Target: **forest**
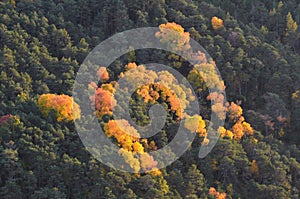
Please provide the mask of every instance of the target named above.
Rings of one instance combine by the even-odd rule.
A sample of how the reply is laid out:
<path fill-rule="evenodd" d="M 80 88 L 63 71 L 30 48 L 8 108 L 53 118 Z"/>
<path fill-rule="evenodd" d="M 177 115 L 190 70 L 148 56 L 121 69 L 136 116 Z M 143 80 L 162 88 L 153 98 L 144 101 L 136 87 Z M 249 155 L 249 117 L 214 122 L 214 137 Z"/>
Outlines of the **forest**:
<path fill-rule="evenodd" d="M 0 0 L 0 199 L 124 199 L 153 198 L 176 199 L 254 199 L 300 199 L 300 3 L 296 0 L 142 0 Z M 107 67 L 96 62 L 95 81 L 88 82 L 86 87 L 76 82 L 76 77 L 89 68 L 86 58 L 96 46 L 117 33 L 141 27 L 158 27 L 155 37 L 178 53 L 155 49 L 145 49 L 133 50 L 119 57 Z M 82 105 L 83 101 L 88 103 L 105 137 L 118 149 L 119 166 L 132 172 L 124 172 L 99 160 L 84 143 L 83 136 L 78 133 L 77 125 L 88 120 Z M 143 138 L 139 130 L 131 122 L 144 126 L 149 125 L 150 115 L 149 107 L 162 106 L 166 117 L 164 126 L 153 136 Z M 178 129 L 182 129 L 195 138 L 186 151 L 175 160 L 176 152 L 168 151 L 156 156 L 152 152 L 162 149 L 175 140 Z M 214 142 L 210 134 L 210 117 L 213 113 L 225 124 L 216 128 L 219 137 L 211 151 L 205 157 L 199 158 L 199 149 Z M 193 88 L 188 88 L 171 72 L 163 69 L 153 70 L 145 65 L 154 62 L 166 65 L 184 76 Z M 126 92 L 119 92 L 119 79 L 139 86 L 130 97 L 128 104 L 121 104 Z M 207 52 L 195 52 L 191 50 L 192 40 L 198 42 Z M 125 114 L 127 106 L 132 122 L 114 116 L 115 111 Z M 197 64 L 193 67 L 185 58 L 177 54 L 188 52 Z M 183 109 L 193 107 L 196 101 L 201 114 L 191 114 Z M 113 151 L 102 145 L 99 154 L 109 156 Z M 88 100 L 76 92 L 76 86 L 89 96 Z M 219 71 L 222 81 L 212 72 L 216 66 Z M 88 129 L 83 129 L 89 137 L 94 135 Z M 203 68 L 207 73 L 197 70 L 197 66 Z M 162 165 L 161 160 L 173 163 Z M 209 92 L 215 88 L 221 92 Z"/>

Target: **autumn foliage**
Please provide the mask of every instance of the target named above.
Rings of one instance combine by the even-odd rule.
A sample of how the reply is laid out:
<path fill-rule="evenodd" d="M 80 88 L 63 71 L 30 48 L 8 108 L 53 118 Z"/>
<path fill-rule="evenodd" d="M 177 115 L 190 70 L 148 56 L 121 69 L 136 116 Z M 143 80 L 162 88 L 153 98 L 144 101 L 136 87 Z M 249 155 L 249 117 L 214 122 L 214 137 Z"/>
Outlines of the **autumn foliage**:
<path fill-rule="evenodd" d="M 243 113 L 243 111 L 241 107 L 233 102 L 229 103 L 227 103 L 226 108 L 227 108 L 226 110 L 229 118 L 234 121 L 238 121 L 241 116 Z"/>
<path fill-rule="evenodd" d="M 219 132 L 221 137 L 223 138 L 227 138 L 231 139 L 240 140 L 245 135 L 253 135 L 254 131 L 250 124 L 249 123 L 245 121 L 245 119 L 242 115 L 243 111 L 240 105 L 237 104 L 233 102 L 226 104 L 226 110 L 228 118 L 233 122 L 233 124 L 230 129 L 226 129 L 225 127 L 219 127 L 218 132 Z"/>
<path fill-rule="evenodd" d="M 108 81 L 109 79 L 109 74 L 106 68 L 107 67 L 100 67 L 97 72 L 97 78 L 98 76 L 99 80 L 104 81 Z"/>
<path fill-rule="evenodd" d="M 112 115 L 112 111 L 116 104 L 116 99 L 115 101 L 113 93 L 114 88 L 109 85 L 104 85 L 104 87 L 98 88 L 95 91 L 94 95 L 90 96 L 90 99 L 92 104 L 92 108 L 96 110 L 95 111 L 96 115 L 100 118 L 105 114 Z"/>
<path fill-rule="evenodd" d="M 188 116 L 185 120 L 184 124 L 185 128 L 186 128 L 192 132 L 194 132 L 198 133 L 199 136 L 204 137 L 206 136 L 206 126 L 205 122 L 200 115 L 195 115 L 193 116 Z"/>
<path fill-rule="evenodd" d="M 222 193 L 217 191 L 216 190 L 214 187 L 210 187 L 209 191 L 209 195 L 216 197 L 214 198 L 216 199 L 226 199 L 226 193 Z"/>
<path fill-rule="evenodd" d="M 11 114 L 6 114 L 8 115 L 1 116 L 0 119 L 0 126 L 4 124 L 10 124 L 15 122 L 19 122 L 19 117 Z"/>
<path fill-rule="evenodd" d="M 162 24 L 159 26 L 160 32 L 156 33 L 156 37 L 157 37 L 160 39 L 161 43 L 165 43 L 169 45 L 170 48 L 176 51 L 182 51 L 190 49 L 190 45 L 189 42 L 190 38 L 190 34 L 189 32 L 185 32 L 183 27 L 180 25 L 173 22 L 171 23 Z"/>
<path fill-rule="evenodd" d="M 212 112 L 221 119 L 225 119 L 227 114 L 231 125 L 228 129 L 220 126 L 218 130 L 222 138 L 239 140 L 245 135 L 252 135 L 254 131 L 249 123 L 247 123 L 242 115 L 243 111 L 239 104 L 231 103 L 224 104 L 225 97 L 222 92 L 226 89 L 224 83 L 217 72 L 215 62 L 207 58 L 205 54 L 201 52 L 191 52 L 190 39 L 189 33 L 185 32 L 182 26 L 175 23 L 167 23 L 159 26 L 160 31 L 156 33 L 156 37 L 163 43 L 167 44 L 173 51 L 187 51 L 192 59 L 197 63 L 189 72 L 187 78 L 196 90 L 198 94 L 209 89 L 220 92 L 210 92 L 206 99 L 212 102 Z M 158 103 L 164 103 L 168 109 L 169 113 L 178 120 L 184 119 L 184 127 L 191 132 L 196 132 L 199 136 L 204 138 L 202 144 L 208 144 L 206 125 L 205 120 L 199 115 L 189 115 L 183 111 L 190 105 L 190 102 L 196 100 L 191 90 L 184 85 L 179 83 L 178 79 L 174 75 L 167 71 L 155 71 L 147 69 L 145 65 L 138 65 L 133 62 L 129 62 L 119 76 L 122 80 L 122 85 L 129 85 L 128 90 L 136 88 L 132 101 L 142 101 L 149 106 Z M 125 120 L 116 120 L 110 119 L 104 123 L 104 130 L 107 136 L 113 139 L 120 148 L 119 153 L 123 158 L 135 172 L 144 172 L 159 175 L 160 171 L 156 168 L 158 163 L 154 159 L 147 151 L 157 148 L 152 140 L 149 145 L 147 139 L 141 139 L 138 131 Z M 97 73 L 99 79 L 98 83 L 93 82 L 89 84 L 89 88 L 93 93 L 90 97 L 92 108 L 94 108 L 97 116 L 100 120 L 105 115 L 113 116 L 113 110 L 117 104 L 116 99 L 122 99 L 115 96 L 116 92 L 120 85 L 116 82 L 105 82 L 109 80 L 109 75 L 105 67 L 100 67 Z M 220 29 L 223 25 L 223 20 L 213 16 L 212 21 L 213 29 Z M 220 199 L 226 197 L 226 193 L 218 193 L 213 187 L 210 191 L 212 196 Z M 172 54 L 168 57 L 180 62 L 175 55 Z M 126 88 L 121 90 L 126 92 Z"/>
<path fill-rule="evenodd" d="M 114 137 L 117 141 L 119 146 L 128 151 L 131 151 L 136 150 L 136 152 L 143 153 L 144 153 L 144 149 L 136 146 L 134 148 L 134 144 L 139 141 L 139 134 L 136 129 L 135 129 L 129 125 L 129 123 L 125 120 L 121 120 L 117 121 L 113 120 L 110 120 L 106 125 L 105 123 L 104 129 L 108 137 Z"/>
<path fill-rule="evenodd" d="M 212 16 L 211 22 L 213 29 L 217 30 L 221 28 L 222 26 L 223 28 L 223 20 L 215 16 L 213 18 Z"/>
<path fill-rule="evenodd" d="M 173 112 L 180 118 L 182 117 L 183 109 L 181 105 L 181 101 L 174 92 L 170 89 L 158 83 L 154 83 L 154 84 L 143 85 L 142 87 L 137 90 L 137 94 L 143 98 L 146 103 L 155 103 L 159 98 L 169 103 L 170 105 L 170 111 Z"/>
<path fill-rule="evenodd" d="M 142 144 L 143 140 L 140 140 L 140 136 L 137 130 L 129 124 L 127 120 L 111 120 L 105 124 L 104 129 L 106 134 L 110 139 L 111 137 L 115 138 L 120 149 L 119 153 L 130 166 L 136 173 L 141 172 L 151 173 L 154 175 L 159 175 L 161 171 L 158 171 L 156 167 L 158 163 L 154 159 L 149 153 L 145 152 L 145 148 Z"/>
<path fill-rule="evenodd" d="M 250 167 L 250 173 L 254 175 L 259 175 L 259 168 L 257 164 L 256 160 L 253 160 Z"/>
<path fill-rule="evenodd" d="M 131 62 L 127 64 L 125 68 L 126 68 L 126 70 L 134 69 L 138 67 L 137 66 L 136 63 L 132 62 Z"/>
<path fill-rule="evenodd" d="M 44 94 L 39 97 L 39 98 L 37 102 L 37 105 L 44 116 L 47 117 L 50 111 L 52 110 L 55 112 L 57 121 L 60 122 L 64 120 L 69 121 L 80 118 L 80 108 L 77 103 L 74 102 L 72 97 L 65 95 L 48 94 Z"/>

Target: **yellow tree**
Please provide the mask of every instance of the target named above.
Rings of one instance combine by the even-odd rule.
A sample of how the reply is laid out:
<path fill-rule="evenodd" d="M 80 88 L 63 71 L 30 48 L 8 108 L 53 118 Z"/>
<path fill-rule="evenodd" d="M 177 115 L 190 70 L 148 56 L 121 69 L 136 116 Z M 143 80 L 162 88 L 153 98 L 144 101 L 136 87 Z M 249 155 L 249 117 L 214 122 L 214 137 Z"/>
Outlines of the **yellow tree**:
<path fill-rule="evenodd" d="M 250 167 L 250 173 L 257 176 L 259 175 L 259 170 L 256 160 L 253 160 Z"/>
<path fill-rule="evenodd" d="M 199 136 L 204 137 L 206 136 L 206 126 L 205 122 L 200 115 L 195 115 L 193 116 L 187 116 L 184 123 L 185 128 L 192 132 L 194 132 L 198 133 Z"/>
<path fill-rule="evenodd" d="M 75 119 L 79 119 L 80 117 L 80 108 L 78 104 L 73 101 L 73 98 L 67 95 L 46 94 L 42 94 L 39 98 L 37 102 L 37 106 L 38 106 L 41 112 L 45 117 L 48 116 L 49 112 L 52 110 L 55 112 L 57 121 L 61 122 L 61 121 L 65 120 L 67 121 L 71 121 Z"/>
<path fill-rule="evenodd" d="M 221 29 L 219 28 L 223 27 L 223 20 L 215 16 L 213 18 L 212 16 L 211 22 L 213 29 L 216 30 Z"/>
<path fill-rule="evenodd" d="M 166 43 L 166 44 L 170 45 L 171 49 L 175 50 L 176 51 L 183 51 L 187 50 L 191 48 L 189 43 L 190 39 L 190 35 L 189 32 L 185 32 L 183 27 L 180 25 L 173 22 L 171 23 L 161 24 L 159 27 L 160 30 L 161 31 L 156 33 L 156 37 L 158 37 L 162 43 Z"/>
<path fill-rule="evenodd" d="M 190 34 L 189 32 L 185 32 L 183 27 L 180 25 L 173 22 L 171 23 L 161 24 L 159 27 L 160 31 L 156 33 L 156 37 L 160 39 L 160 42 L 167 45 L 170 49 L 176 51 L 174 52 L 179 52 L 183 53 L 188 56 L 192 55 L 191 54 L 190 38 Z M 180 68 L 182 66 L 183 60 L 180 56 L 173 53 L 168 56 L 168 60 L 169 59 L 173 61 L 172 65 L 176 68 Z"/>
<path fill-rule="evenodd" d="M 292 12 L 288 12 L 287 16 L 286 17 L 286 28 L 287 34 L 293 32 L 295 32 L 296 31 L 298 27 L 297 22 L 295 22 L 291 13 Z"/>
<path fill-rule="evenodd" d="M 134 171 L 137 173 L 141 171 L 155 175 L 159 175 L 162 173 L 156 168 L 158 163 L 154 159 L 149 153 L 145 152 L 145 149 L 142 143 L 146 143 L 147 145 L 147 140 L 143 139 L 140 139 L 140 135 L 136 129 L 129 124 L 127 120 L 111 120 L 104 125 L 104 130 L 106 134 L 109 138 L 115 138 L 119 147 L 120 147 L 119 153 Z"/>

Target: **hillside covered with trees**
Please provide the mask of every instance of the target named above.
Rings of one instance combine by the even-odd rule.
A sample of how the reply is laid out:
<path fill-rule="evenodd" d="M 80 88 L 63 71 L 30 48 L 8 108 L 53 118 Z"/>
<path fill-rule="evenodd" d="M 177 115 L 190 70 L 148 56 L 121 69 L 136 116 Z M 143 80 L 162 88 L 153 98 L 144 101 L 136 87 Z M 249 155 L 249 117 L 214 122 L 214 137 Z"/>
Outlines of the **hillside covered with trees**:
<path fill-rule="evenodd" d="M 186 198 L 191 199 L 270 198 L 275 199 L 300 198 L 300 26 L 300 3 L 295 0 L 278 1 L 256 0 L 142 0 L 2 0 L 0 4 L 0 168 L 0 199 L 45 199 L 149 198 Z M 74 122 L 83 120 L 80 98 L 73 98 L 73 90 L 76 76 L 89 52 L 100 43 L 116 33 L 140 27 L 158 27 L 157 38 L 166 43 L 172 41 L 176 49 L 185 51 L 190 49 L 190 39 L 196 40 L 208 52 L 210 58 L 199 52 L 192 52 L 193 58 L 209 72 L 216 66 L 223 80 L 219 81 L 211 74 L 213 81 L 208 82 L 204 74 L 198 71 L 179 55 L 161 50 L 146 49 L 132 51 L 120 57 L 109 66 L 99 66 L 96 75 L 99 82 L 89 82 L 86 92 L 90 95 L 89 102 L 107 138 L 120 148 L 119 155 L 124 160 L 119 164 L 135 172 L 122 172 L 103 164 L 90 154 L 77 133 Z M 155 135 L 143 140 L 136 128 L 127 121 L 113 117 L 114 110 L 123 111 L 125 105 L 118 103 L 123 94 L 116 92 L 119 78 L 141 82 L 146 79 L 153 82 L 145 84 L 136 90 L 130 98 L 129 112 L 133 121 L 142 126 L 149 125 L 149 107 L 158 104 L 165 108 L 166 117 L 165 126 Z M 165 167 L 159 164 L 158 158 L 171 159 L 175 156 L 171 151 L 161 157 L 152 156 L 147 153 L 163 148 L 175 138 L 180 121 L 184 121 L 183 129 L 194 132 L 195 138 L 188 150 L 175 162 Z M 204 158 L 198 157 L 200 147 L 211 142 L 208 132 L 210 116 L 213 111 L 222 119 L 221 111 L 226 112 L 225 124 L 217 129 L 221 137 L 211 152 Z M 192 92 L 184 93 L 188 89 L 173 75 L 167 71 L 153 71 L 143 65 L 155 61 L 167 65 L 186 77 L 197 97 L 193 97 Z M 190 107 L 195 100 L 199 103 L 200 115 L 191 115 L 181 109 Z M 225 96 L 208 92 L 212 86 L 226 92 Z M 163 31 L 170 29 L 177 33 L 173 35 Z M 211 107 L 211 101 L 220 103 Z M 109 154 L 107 149 L 100 153 Z M 220 105 L 227 98 L 224 107 Z"/>

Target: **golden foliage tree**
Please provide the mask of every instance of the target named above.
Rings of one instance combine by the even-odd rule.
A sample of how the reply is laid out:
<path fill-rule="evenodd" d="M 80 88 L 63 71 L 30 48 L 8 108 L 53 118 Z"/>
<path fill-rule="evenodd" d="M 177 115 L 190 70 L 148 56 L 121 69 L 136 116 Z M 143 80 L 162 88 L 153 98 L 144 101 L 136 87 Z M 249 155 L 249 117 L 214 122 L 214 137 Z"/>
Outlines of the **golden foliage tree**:
<path fill-rule="evenodd" d="M 238 121 L 241 116 L 243 113 L 243 111 L 241 107 L 233 102 L 229 103 L 226 104 L 227 109 L 226 110 L 229 118 L 233 121 Z"/>
<path fill-rule="evenodd" d="M 253 160 L 250 167 L 250 173 L 254 175 L 257 175 L 258 177 L 259 173 L 259 170 L 256 160 Z"/>
<path fill-rule="evenodd" d="M 226 110 L 228 117 L 233 123 L 233 124 L 229 130 L 223 127 L 219 127 L 218 131 L 221 137 L 223 138 L 227 137 L 226 138 L 232 139 L 239 140 L 245 135 L 249 136 L 254 134 L 254 130 L 248 122 L 246 122 L 244 117 L 242 116 L 243 110 L 240 105 L 237 104 L 233 102 L 226 104 Z"/>
<path fill-rule="evenodd" d="M 295 22 L 291 13 L 292 12 L 288 12 L 287 16 L 286 17 L 286 29 L 287 33 L 291 32 L 295 32 L 296 31 L 298 27 L 297 22 Z"/>
<path fill-rule="evenodd" d="M 185 51 L 191 48 L 189 43 L 190 39 L 190 33 L 188 32 L 184 32 L 184 28 L 180 25 L 173 22 L 171 23 L 161 24 L 159 27 L 160 30 L 161 31 L 156 33 L 156 37 L 158 37 L 162 43 L 166 43 L 166 44 L 170 45 L 170 48 L 176 51 Z"/>
<path fill-rule="evenodd" d="M 213 29 L 216 30 L 221 29 L 219 28 L 223 27 L 223 20 L 215 16 L 213 18 L 212 16 L 211 22 Z"/>
<path fill-rule="evenodd" d="M 124 149 L 128 151 L 133 151 L 134 148 L 137 149 L 137 146 L 134 147 L 134 143 L 137 142 L 138 142 L 140 136 L 136 129 L 129 124 L 127 120 L 110 120 L 109 122 L 105 124 L 104 129 L 105 132 L 108 137 L 114 137 L 117 141 L 119 145 L 120 146 Z M 145 151 L 139 149 L 139 152 L 142 153 Z"/>
<path fill-rule="evenodd" d="M 104 130 L 106 134 L 109 138 L 115 138 L 120 149 L 119 153 L 135 172 L 143 171 L 147 173 L 150 173 L 154 175 L 160 175 L 161 173 L 156 167 L 158 163 L 154 159 L 149 153 L 145 152 L 145 149 L 142 143 L 144 142 L 148 143 L 143 138 L 141 141 L 138 131 L 133 127 L 129 124 L 127 120 L 111 120 L 104 125 Z"/>
<path fill-rule="evenodd" d="M 78 104 L 73 101 L 73 98 L 67 95 L 46 94 L 42 94 L 39 98 L 37 102 L 37 106 L 38 106 L 41 112 L 45 117 L 48 116 L 49 112 L 52 110 L 54 110 L 56 114 L 56 120 L 60 122 L 64 120 L 69 121 L 80 118 L 80 108 Z"/>
<path fill-rule="evenodd" d="M 217 199 L 226 199 L 226 193 L 222 192 L 215 191 L 217 190 L 213 187 L 210 187 L 209 191 L 209 195 L 216 197 L 214 198 Z"/>
<path fill-rule="evenodd" d="M 184 123 L 185 129 L 186 127 L 189 131 L 198 133 L 199 136 L 204 137 L 206 136 L 206 126 L 205 122 L 200 115 L 195 115 L 193 116 L 187 116 Z"/>

